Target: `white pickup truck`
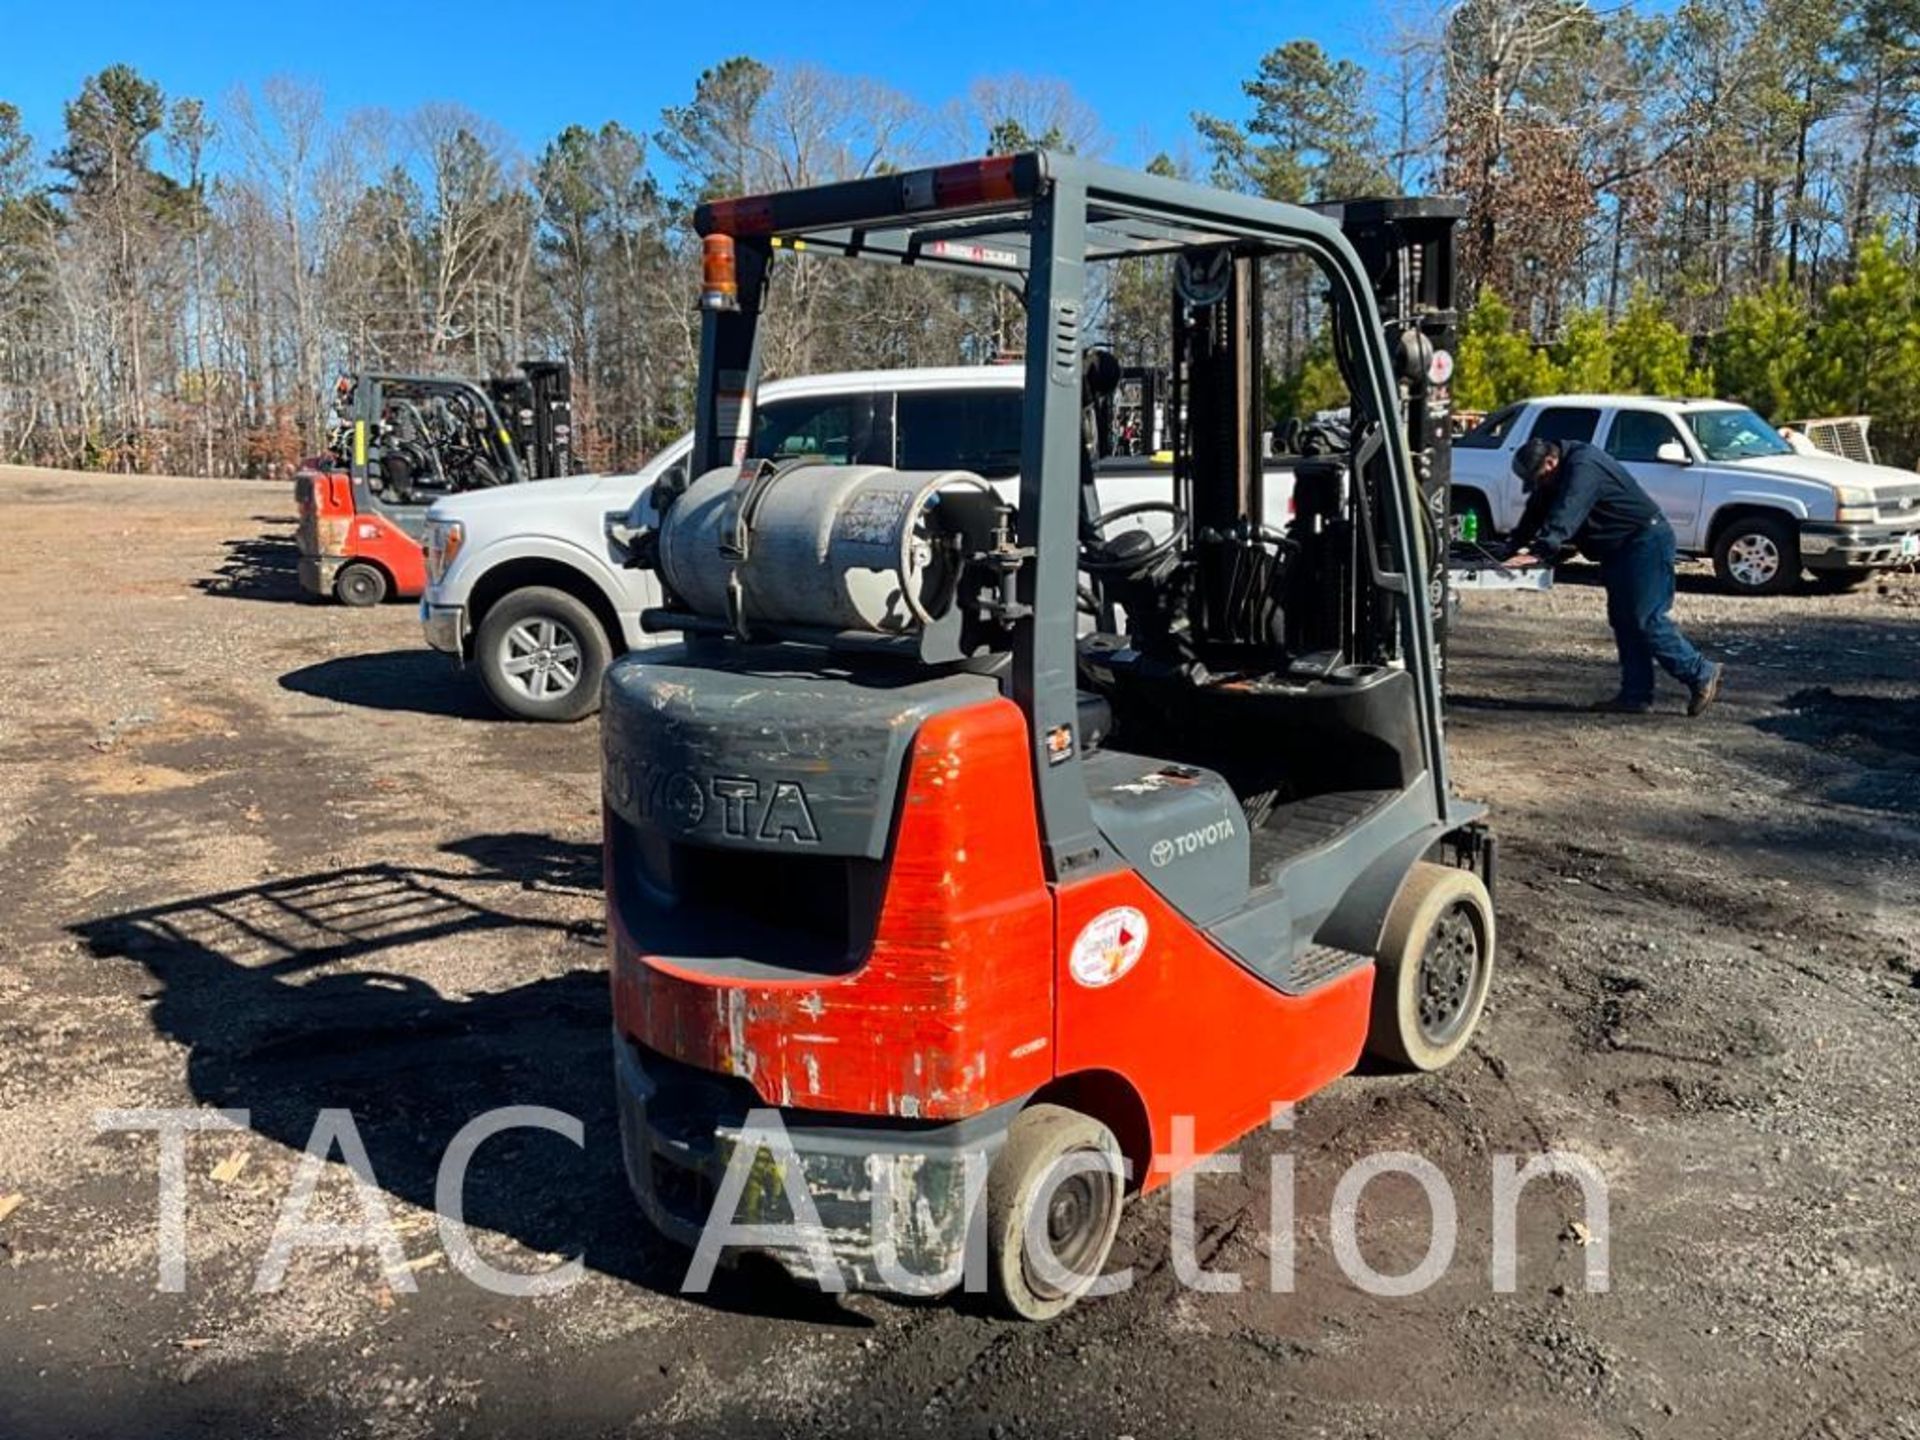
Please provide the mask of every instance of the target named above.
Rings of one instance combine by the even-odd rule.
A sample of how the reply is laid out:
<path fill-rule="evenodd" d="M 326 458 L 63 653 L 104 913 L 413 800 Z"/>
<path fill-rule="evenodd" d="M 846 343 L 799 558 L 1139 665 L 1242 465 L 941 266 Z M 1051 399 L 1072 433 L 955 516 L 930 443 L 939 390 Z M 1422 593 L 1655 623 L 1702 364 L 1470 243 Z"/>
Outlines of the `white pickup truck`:
<path fill-rule="evenodd" d="M 1633 396 L 1573 395 L 1531 399 L 1498 409 L 1455 442 L 1452 473 L 1456 522 L 1471 512 L 1482 536 L 1504 533 L 1518 524 L 1527 499 L 1511 469 L 1516 449 L 1530 437 L 1597 442 L 1619 461 L 1665 510 L 1681 553 L 1709 556 L 1724 590 L 1740 594 L 1775 594 L 1797 587 L 1803 569 L 1828 588 L 1848 588 L 1880 569 L 1920 560 L 1920 474 L 1826 455 L 1797 453 L 1768 422 L 1747 408 L 1712 400 L 1680 400 Z"/>
<path fill-rule="evenodd" d="M 640 615 L 663 599 L 652 572 L 625 568 L 626 550 L 609 532 L 660 477 L 686 464 L 692 437 L 682 436 L 637 473 L 573 477 L 461 494 L 434 502 L 426 517 L 427 588 L 420 604 L 427 643 L 475 666 L 486 692 L 501 710 L 520 719 L 565 721 L 582 718 L 597 709 L 602 672 L 619 652 L 668 639 L 641 630 Z M 836 463 L 877 463 L 910 470 L 959 468 L 979 474 L 1014 499 L 1021 446 L 1024 368 L 1016 366 L 982 366 L 822 375 L 770 382 L 762 387 L 753 416 L 753 455 L 821 455 Z M 1136 459 L 1101 468 L 1095 485 L 1103 510 L 1172 497 L 1170 469 Z M 1270 469 L 1265 499 L 1268 523 L 1284 527 L 1291 503 L 1291 473 Z"/>

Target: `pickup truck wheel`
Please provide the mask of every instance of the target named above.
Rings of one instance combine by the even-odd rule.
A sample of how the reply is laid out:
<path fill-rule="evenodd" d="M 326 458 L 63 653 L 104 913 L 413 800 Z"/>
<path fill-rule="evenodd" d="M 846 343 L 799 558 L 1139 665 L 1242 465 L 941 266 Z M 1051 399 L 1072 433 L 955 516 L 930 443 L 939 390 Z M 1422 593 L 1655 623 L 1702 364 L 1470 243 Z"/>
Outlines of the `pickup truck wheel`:
<path fill-rule="evenodd" d="M 483 684 L 493 702 L 508 715 L 532 721 L 575 721 L 593 713 L 598 709 L 601 680 L 611 659 L 608 639 L 591 610 L 575 597 L 557 589 L 534 586 L 510 592 L 488 609 L 476 633 L 474 652 Z"/>
<path fill-rule="evenodd" d="M 374 566 L 363 562 L 353 562 L 342 567 L 335 575 L 334 589 L 336 596 L 343 604 L 357 608 L 377 606 L 387 597 L 388 584 L 384 573 Z"/>
<path fill-rule="evenodd" d="M 1717 577 L 1725 592 L 1742 595 L 1773 595 L 1787 593 L 1797 587 L 1801 569 L 1797 529 L 1788 518 L 1762 514 L 1738 517 L 1726 525 L 1714 541 L 1712 556 Z"/>
<path fill-rule="evenodd" d="M 1365 1043 L 1369 1055 L 1398 1069 L 1436 1071 L 1454 1060 L 1469 1044 L 1483 1012 L 1493 973 L 1496 931 L 1491 899 L 1481 879 L 1470 870 L 1418 861 L 1406 877 L 1384 925 L 1376 962 L 1371 1021 Z"/>

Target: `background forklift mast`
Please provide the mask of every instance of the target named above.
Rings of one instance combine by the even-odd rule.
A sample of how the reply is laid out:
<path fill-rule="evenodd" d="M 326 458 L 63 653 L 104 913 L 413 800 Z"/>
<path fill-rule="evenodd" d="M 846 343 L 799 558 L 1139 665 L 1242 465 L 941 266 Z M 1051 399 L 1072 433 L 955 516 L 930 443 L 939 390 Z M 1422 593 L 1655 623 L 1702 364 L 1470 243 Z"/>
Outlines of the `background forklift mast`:
<path fill-rule="evenodd" d="M 484 380 L 361 373 L 340 377 L 328 454 L 304 464 L 295 481 L 299 509 L 299 575 L 304 590 L 357 606 L 375 605 L 389 596 L 416 597 L 426 586 L 422 544 L 427 506 L 444 495 L 569 474 L 572 466 L 570 372 L 563 363 L 529 362 L 514 375 Z"/>

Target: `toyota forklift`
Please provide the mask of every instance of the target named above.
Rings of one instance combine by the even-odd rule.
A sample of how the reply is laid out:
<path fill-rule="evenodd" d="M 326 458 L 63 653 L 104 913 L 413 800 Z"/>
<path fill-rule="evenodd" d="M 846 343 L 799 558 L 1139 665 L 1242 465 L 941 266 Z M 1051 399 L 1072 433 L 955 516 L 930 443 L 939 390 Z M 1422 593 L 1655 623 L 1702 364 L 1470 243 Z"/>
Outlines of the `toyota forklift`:
<path fill-rule="evenodd" d="M 423 539 L 427 507 L 440 496 L 571 473 L 571 373 L 563 362 L 528 362 L 512 375 L 485 380 L 374 374 L 345 375 L 337 381 L 328 453 L 305 463 L 295 477 L 300 583 L 307 592 L 358 607 L 377 605 L 390 596 L 417 597 L 427 586 Z"/>
<path fill-rule="evenodd" d="M 656 486 L 639 560 L 657 571 L 665 600 L 643 623 L 679 639 L 617 661 L 603 695 L 605 863 L 619 1112 L 626 1174 L 646 1218 L 672 1241 L 698 1248 L 712 1227 L 813 1284 L 927 1292 L 980 1287 L 1018 1318 L 1057 1315 L 1097 1282 L 1125 1202 L 1352 1070 L 1362 1057 L 1422 1072 L 1451 1063 L 1474 1036 L 1494 969 L 1493 846 L 1482 811 L 1450 791 L 1439 674 L 1455 208 L 1442 201 L 1373 201 L 1322 213 L 1045 152 L 703 204 L 702 342 L 691 480 Z M 1016 504 L 976 476 L 755 454 L 751 422 L 770 269 L 806 255 L 933 268 L 1011 287 L 1027 313 L 1022 463 Z M 1096 409 L 1120 371 L 1084 334 L 1098 264 L 1170 256 L 1172 499 L 1100 513 L 1092 482 Z M 1298 462 L 1295 515 L 1284 531 L 1263 523 L 1261 275 L 1290 256 L 1318 266 L 1353 409 L 1347 450 Z"/>

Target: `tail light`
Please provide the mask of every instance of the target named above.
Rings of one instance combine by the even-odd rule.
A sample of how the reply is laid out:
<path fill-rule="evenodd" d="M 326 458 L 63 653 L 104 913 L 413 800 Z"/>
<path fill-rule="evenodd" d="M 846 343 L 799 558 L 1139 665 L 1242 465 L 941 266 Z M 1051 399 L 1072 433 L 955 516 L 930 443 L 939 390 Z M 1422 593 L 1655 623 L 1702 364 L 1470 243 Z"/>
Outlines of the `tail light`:
<path fill-rule="evenodd" d="M 1017 198 L 1014 180 L 1014 157 L 998 156 L 939 167 L 933 171 L 932 184 L 935 208 L 944 209 L 965 207 Z"/>
<path fill-rule="evenodd" d="M 997 156 L 908 173 L 902 179 L 902 194 L 906 210 L 919 212 L 962 209 L 1016 198 L 1013 156 Z"/>
<path fill-rule="evenodd" d="M 713 201 L 706 207 L 710 231 L 730 236 L 765 235 L 773 229 L 773 205 L 770 197 L 751 196 Z"/>

